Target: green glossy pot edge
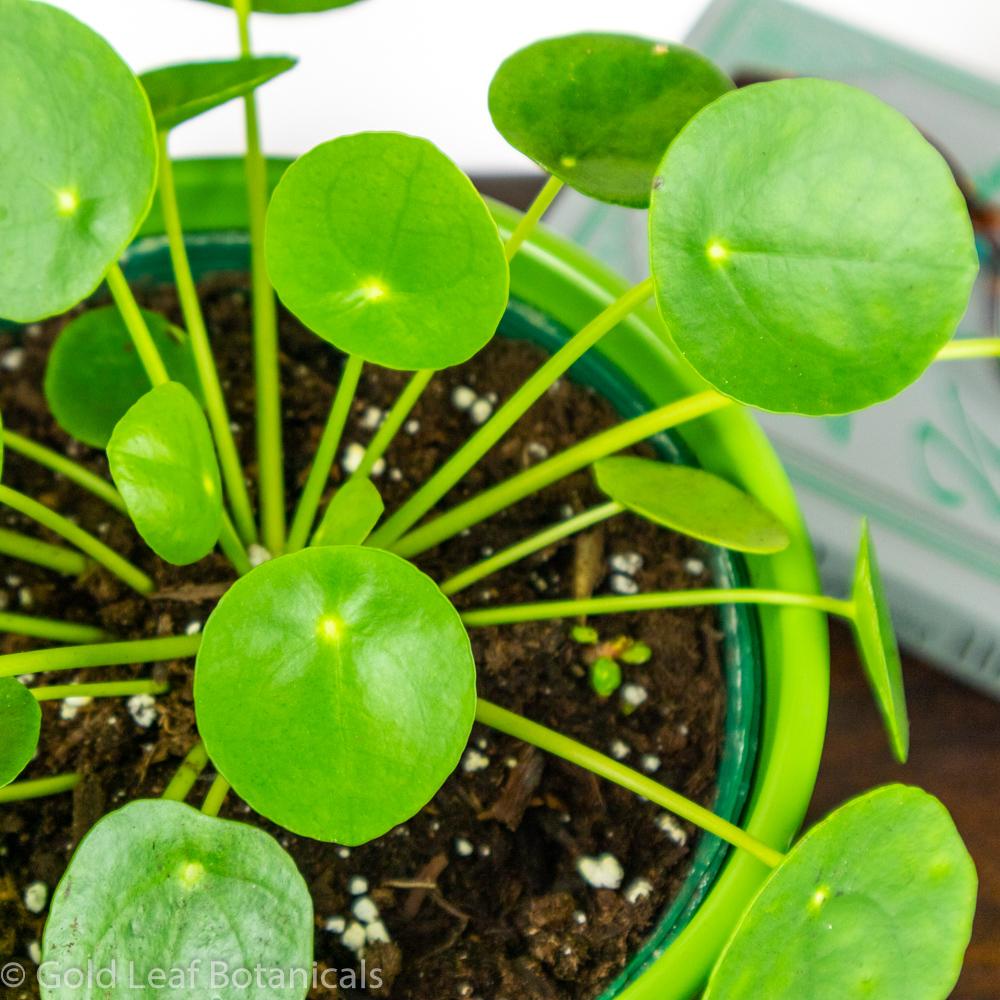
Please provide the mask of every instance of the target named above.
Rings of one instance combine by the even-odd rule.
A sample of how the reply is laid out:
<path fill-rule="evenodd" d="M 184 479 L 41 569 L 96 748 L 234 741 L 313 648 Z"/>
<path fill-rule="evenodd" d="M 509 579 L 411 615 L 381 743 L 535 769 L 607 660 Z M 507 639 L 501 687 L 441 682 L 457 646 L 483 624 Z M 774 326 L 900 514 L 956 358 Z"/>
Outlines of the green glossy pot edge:
<path fill-rule="evenodd" d="M 824 615 L 806 610 L 761 608 L 765 663 L 764 715 L 758 769 L 745 823 L 747 830 L 777 849 L 787 848 L 800 826 L 813 793 L 825 734 L 829 687 L 828 633 Z M 775 556 L 747 559 L 754 586 L 818 593 L 819 581 L 812 549 L 791 485 L 767 439 L 746 408 L 733 407 L 684 426 L 680 434 L 702 464 L 741 485 L 784 520 L 793 538 L 788 550 Z M 768 873 L 763 864 L 745 855 L 735 854 L 695 916 L 662 957 L 621 994 L 621 1000 L 686 1000 L 701 987 L 737 919 Z M 513 262 L 511 293 L 544 309 L 562 324 L 578 329 L 625 290 L 627 284 L 570 243 L 540 228 Z M 638 310 L 596 347 L 653 400 L 664 402 L 706 387 L 698 375 L 668 348 L 669 337 L 652 305 Z M 520 216 L 506 206 L 492 205 L 502 230 L 508 231 Z"/>
<path fill-rule="evenodd" d="M 761 623 L 765 653 L 765 703 L 759 762 L 745 826 L 756 836 L 777 848 L 786 848 L 801 825 L 814 788 L 825 732 L 829 685 L 828 637 L 824 615 L 804 610 L 762 608 Z M 791 485 L 762 431 L 747 411 L 733 407 L 686 426 L 681 434 L 702 464 L 742 485 L 784 520 L 794 539 L 788 550 L 774 557 L 747 559 L 754 586 L 818 592 L 819 582 L 811 547 Z M 697 913 L 663 956 L 621 995 L 622 1000 L 686 1000 L 700 988 L 734 924 L 766 876 L 765 867 L 750 857 L 734 855 Z M 564 327 L 580 328 L 625 289 L 626 283 L 574 246 L 540 227 L 515 260 L 512 270 L 512 293 L 541 308 Z M 704 386 L 699 377 L 665 345 L 669 339 L 652 305 L 638 311 L 602 342 L 597 348 L 653 399 L 665 401 Z M 178 162 L 177 179 L 184 221 L 190 232 L 246 228 L 246 214 L 242 191 L 242 162 L 231 158 Z M 495 203 L 492 207 L 502 229 L 509 230 L 520 216 L 513 209 Z M 274 185 L 289 161 L 272 161 L 270 179 Z M 143 232 L 156 232 L 159 220 L 152 216 Z"/>
<path fill-rule="evenodd" d="M 718 608 L 718 626 L 724 637 L 722 666 L 726 687 L 724 737 L 719 759 L 713 810 L 725 819 L 739 823 L 744 815 L 757 763 L 763 690 L 763 661 L 758 608 L 734 605 Z M 714 836 L 702 834 L 694 847 L 689 870 L 675 896 L 641 946 L 630 957 L 626 967 L 605 989 L 597 1000 L 617 1000 L 628 985 L 640 977 L 683 931 L 714 885 L 732 849 Z M 649 411 L 653 405 L 611 359 L 589 351 L 569 369 L 569 378 L 593 389 L 613 406 L 623 419 L 630 419 Z M 499 330 L 502 336 L 530 341 L 552 354 L 574 334 L 575 330 L 555 323 L 549 314 L 512 296 Z M 751 582 L 743 555 L 708 544 L 701 548 L 716 587 L 746 587 Z M 655 435 L 648 441 L 665 461 L 691 465 L 700 464 L 675 431 Z"/>

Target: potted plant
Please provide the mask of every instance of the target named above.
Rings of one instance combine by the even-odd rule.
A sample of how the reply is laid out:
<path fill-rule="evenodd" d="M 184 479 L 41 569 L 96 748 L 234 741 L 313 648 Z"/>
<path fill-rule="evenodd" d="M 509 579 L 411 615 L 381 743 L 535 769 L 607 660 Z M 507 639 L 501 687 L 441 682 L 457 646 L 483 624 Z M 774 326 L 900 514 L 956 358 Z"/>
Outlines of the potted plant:
<path fill-rule="evenodd" d="M 70 543 L 56 546 L 4 531 L 4 552 L 107 589 L 111 576 L 139 595 L 163 596 L 164 566 L 201 566 L 218 546 L 237 575 L 209 595 L 215 605 L 202 630 L 111 638 L 101 624 L 4 613 L 8 632 L 62 644 L 0 656 L 3 802 L 76 788 L 79 773 L 15 782 L 38 746 L 41 700 L 162 694 L 164 676 L 73 685 L 26 684 L 15 677 L 129 664 L 174 663 L 172 679 L 191 678 L 199 737 L 162 793 L 110 810 L 82 840 L 50 904 L 38 976 L 43 997 L 124 996 L 138 982 L 182 996 L 301 996 L 351 985 L 313 965 L 314 910 L 307 887 L 282 843 L 254 825 L 217 818 L 231 789 L 261 817 L 304 838 L 352 847 L 404 830 L 458 765 L 475 772 L 483 755 L 467 743 L 474 720 L 567 761 L 644 798 L 733 847 L 723 874 L 661 956 L 643 955 L 612 988 L 624 996 L 691 996 L 712 969 L 706 996 L 945 996 L 957 977 L 975 903 L 975 870 L 943 806 L 921 791 L 892 785 L 847 803 L 786 852 L 803 815 L 819 755 L 825 709 L 822 615 L 848 618 L 895 754 L 905 759 L 908 741 L 900 668 L 871 541 L 863 527 L 854 588 L 846 599 L 818 594 L 794 500 L 740 405 L 818 415 L 856 410 L 894 395 L 937 359 L 958 354 L 949 344 L 977 268 L 968 216 L 944 161 L 902 117 L 859 90 L 817 80 L 776 81 L 736 92 L 717 68 L 683 46 L 593 34 L 537 43 L 507 60 L 491 86 L 491 112 L 500 132 L 552 174 L 525 216 L 486 207 L 462 173 L 426 140 L 378 132 L 340 138 L 307 153 L 286 170 L 269 202 L 253 92 L 293 62 L 251 55 L 248 2 L 236 2 L 240 60 L 170 67 L 137 81 L 105 42 L 64 13 L 32 0 L 0 0 L 5 26 L 1 130 L 16 153 L 0 163 L 0 217 L 5 220 L 0 315 L 24 325 L 66 312 L 106 282 L 115 306 L 84 310 L 61 329 L 46 368 L 45 392 L 58 423 L 78 440 L 105 450 L 112 480 L 6 428 L 4 446 L 56 472 L 129 518 L 159 561 L 155 575 L 37 499 L 0 484 L 0 502 Z M 636 635 L 604 636 L 601 616 L 696 606 L 761 607 L 766 684 L 760 768 L 747 812 L 726 819 L 646 773 L 479 695 L 469 630 L 562 620 L 563 647 L 585 647 L 584 691 L 628 715 L 649 696 L 620 677 L 654 653 Z M 184 236 L 166 135 L 174 125 L 236 96 L 245 100 L 257 468 L 250 490 Z M 456 596 L 505 567 L 623 515 L 747 557 L 748 582 L 592 596 L 593 582 L 566 599 L 476 604 Z M 437 377 L 487 348 L 509 303 L 511 282 L 523 301 L 579 328 L 497 406 L 487 397 L 454 399 L 479 427 L 386 517 L 375 472 Z M 639 411 L 493 481 L 481 471 L 491 450 L 593 349 L 621 368 Z M 534 228 L 560 185 L 650 210 L 651 278 L 626 291 Z M 288 311 L 325 343 L 339 381 L 289 522 L 286 507 L 277 305 L 272 285 Z M 432 580 L 413 561 L 570 475 L 590 468 L 602 500 Z M 184 332 L 138 304 L 119 260 L 148 215 L 156 182 Z M 410 374 L 347 469 L 332 476 L 361 378 L 379 368 Z M 367 958 L 390 941 L 375 900 L 359 891 L 340 941 Z M 679 425 L 703 468 L 622 452 Z M 574 858 L 591 886 L 619 888 L 621 863 L 609 854 Z M 210 761 L 217 773 L 199 812 L 183 804 Z M 344 5 L 269 0 L 254 9 L 282 13 Z M 387 888 L 434 895 L 440 870 Z M 459 504 L 439 505 L 470 472 L 480 484 Z M 392 988 L 372 966 L 371 989 Z"/>

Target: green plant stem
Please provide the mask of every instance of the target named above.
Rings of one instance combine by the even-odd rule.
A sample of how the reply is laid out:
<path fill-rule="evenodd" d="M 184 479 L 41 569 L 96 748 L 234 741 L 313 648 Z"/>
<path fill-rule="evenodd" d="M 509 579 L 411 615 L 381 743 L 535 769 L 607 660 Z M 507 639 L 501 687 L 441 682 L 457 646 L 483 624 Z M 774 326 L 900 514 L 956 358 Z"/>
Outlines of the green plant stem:
<path fill-rule="evenodd" d="M 713 391 L 707 390 L 656 409 L 597 434 L 483 492 L 428 522 L 396 542 L 389 544 L 370 539 L 369 544 L 379 545 L 407 558 L 417 555 L 558 480 L 610 454 L 623 450 L 650 436 L 733 404 L 732 400 Z"/>
<path fill-rule="evenodd" d="M 159 194 L 180 306 L 183 314 L 205 402 L 206 412 L 213 432 L 226 491 L 237 529 L 244 544 L 254 544 L 257 540 L 256 526 L 243 470 L 233 436 L 230 420 L 185 244 L 177 199 L 172 163 L 169 156 L 167 132 L 159 132 L 160 153 Z"/>
<path fill-rule="evenodd" d="M 199 740 L 185 757 L 174 776 L 164 791 L 161 797 L 166 800 L 177 801 L 184 801 L 210 760 L 203 743 Z"/>
<path fill-rule="evenodd" d="M 246 550 L 233 523 L 227 513 L 223 511 L 219 542 L 220 547 L 240 575 L 248 574 L 252 567 Z"/>
<path fill-rule="evenodd" d="M 0 529 L 0 554 L 47 568 L 66 576 L 80 576 L 91 564 L 84 556 L 77 552 L 4 529 Z"/>
<path fill-rule="evenodd" d="M 853 602 L 825 596 L 748 588 L 709 589 L 655 592 L 633 595 L 531 603 L 470 610 L 461 614 L 463 622 L 470 627 L 501 625 L 543 620 L 711 605 L 746 604 L 760 604 L 807 608 L 854 620 Z"/>
<path fill-rule="evenodd" d="M 988 338 L 964 338 L 952 340 L 938 352 L 936 360 L 960 360 L 1000 356 L 1000 337 L 992 337 Z"/>
<path fill-rule="evenodd" d="M 245 159 L 251 248 L 251 275 L 257 422 L 257 440 L 262 541 L 271 554 L 277 556 L 285 550 L 285 508 L 277 312 L 274 292 L 269 280 L 264 253 L 264 239 L 268 196 L 266 163 L 262 154 L 255 95 L 252 91 L 244 97 L 245 126 L 247 150 Z M 241 56 L 251 57 L 250 20 L 250 0 L 233 0 L 237 18 Z"/>
<path fill-rule="evenodd" d="M 141 594 L 151 593 L 155 586 L 151 578 L 100 541 L 67 519 L 27 496 L 0 484 L 0 502 L 32 519 L 65 539 Z"/>
<path fill-rule="evenodd" d="M 0 632 L 51 640 L 55 642 L 76 643 L 87 643 L 105 641 L 112 638 L 109 633 L 95 626 L 61 621 L 51 619 L 8 612 L 0 612 Z"/>
<path fill-rule="evenodd" d="M 3 443 L 11 450 L 18 453 L 40 465 L 50 469 L 91 493 L 119 512 L 126 513 L 126 507 L 113 485 L 99 476 L 63 455 L 5 428 L 2 434 Z"/>
<path fill-rule="evenodd" d="M 508 262 L 512 260 L 524 242 L 531 234 L 563 186 L 563 182 L 559 179 L 550 175 L 543 187 L 511 233 L 504 245 L 505 254 Z"/>
<path fill-rule="evenodd" d="M 106 276 L 106 281 L 149 379 L 154 387 L 169 381 L 168 373 L 136 300 L 119 265 L 114 263 Z"/>
<path fill-rule="evenodd" d="M 217 775 L 207 794 L 202 807 L 203 814 L 212 817 L 217 817 L 225 801 L 231 786 L 221 775 Z"/>
<path fill-rule="evenodd" d="M 176 636 L 46 649 L 15 653 L 0 656 L 0 677 L 18 676 L 24 674 L 165 661 L 188 658 L 196 654 L 201 642 L 201 634 L 190 636 Z"/>
<path fill-rule="evenodd" d="M 287 548 L 289 552 L 296 552 L 307 544 L 317 512 L 333 466 L 364 364 L 363 359 L 355 355 L 349 355 L 346 360 L 325 427 L 296 510 L 288 537 Z"/>
<path fill-rule="evenodd" d="M 60 700 L 73 697 L 107 698 L 124 697 L 147 694 L 154 695 L 163 694 L 169 690 L 169 684 L 150 680 L 126 681 L 56 685 L 30 689 L 37 701 Z"/>
<path fill-rule="evenodd" d="M 576 334 L 542 365 L 475 434 L 466 441 L 370 538 L 368 544 L 389 549 L 452 488 L 507 432 L 542 395 L 559 378 L 587 351 L 653 294 L 652 278 L 648 278 L 623 294 Z"/>
<path fill-rule="evenodd" d="M 351 479 L 369 477 L 378 461 L 385 453 L 435 373 L 431 368 L 414 373 L 373 437 L 357 470 L 352 474 Z"/>
<path fill-rule="evenodd" d="M 80 782 L 80 775 L 73 773 L 46 778 L 17 782 L 0 789 L 0 805 L 29 800 L 71 791 Z"/>
<path fill-rule="evenodd" d="M 653 802 L 735 847 L 746 851 L 772 869 L 782 862 L 783 855 L 736 826 L 676 792 L 608 757 L 572 739 L 481 699 L 477 704 L 476 717 L 479 722 L 566 760 Z"/>
<path fill-rule="evenodd" d="M 555 543 L 608 519 L 624 511 L 624 506 L 614 500 L 605 504 L 597 506 L 539 532 L 461 571 L 443 582 L 439 587 L 445 595 L 452 595 L 504 568 Z"/>

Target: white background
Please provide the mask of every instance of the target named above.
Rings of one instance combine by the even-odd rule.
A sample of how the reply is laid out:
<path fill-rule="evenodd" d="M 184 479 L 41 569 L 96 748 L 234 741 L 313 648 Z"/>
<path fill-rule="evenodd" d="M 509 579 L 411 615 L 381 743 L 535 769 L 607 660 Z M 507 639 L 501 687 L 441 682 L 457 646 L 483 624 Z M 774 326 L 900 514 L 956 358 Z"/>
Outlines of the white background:
<path fill-rule="evenodd" d="M 429 137 L 468 171 L 505 172 L 528 170 L 531 166 L 494 133 L 486 109 L 486 93 L 493 70 L 506 55 L 537 38 L 589 29 L 632 32 L 670 40 L 681 39 L 707 4 L 707 0 L 367 0 L 354 6 L 317 15 L 255 16 L 253 29 L 256 52 L 296 54 L 302 61 L 294 71 L 261 91 L 266 149 L 273 154 L 296 154 L 338 134 L 366 129 L 396 129 Z M 169 62 L 232 57 L 236 44 L 233 12 L 198 0 L 51 0 L 103 33 L 138 72 Z M 806 4 L 1000 81 L 1000 2 L 996 0 L 803 0 Z M 242 118 L 236 105 L 219 109 L 179 128 L 171 139 L 174 155 L 222 154 L 241 150 Z"/>

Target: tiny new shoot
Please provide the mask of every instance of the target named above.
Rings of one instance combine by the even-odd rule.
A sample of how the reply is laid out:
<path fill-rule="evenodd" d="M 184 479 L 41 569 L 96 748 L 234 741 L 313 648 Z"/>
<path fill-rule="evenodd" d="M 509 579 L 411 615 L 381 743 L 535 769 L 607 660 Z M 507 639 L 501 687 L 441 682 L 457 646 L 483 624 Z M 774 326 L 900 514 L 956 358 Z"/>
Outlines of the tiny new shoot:
<path fill-rule="evenodd" d="M 583 616 L 595 616 L 647 610 L 663 610 L 708 605 L 751 604 L 808 609 L 842 617 L 852 624 L 861 661 L 884 723 L 893 753 L 899 761 L 906 761 L 909 743 L 909 731 L 899 654 L 868 526 L 864 521 L 856 566 L 853 590 L 850 599 L 840 599 L 812 593 L 796 593 L 750 588 L 699 589 L 543 602 L 475 609 L 462 612 L 462 620 L 468 627 L 482 627 Z"/>

